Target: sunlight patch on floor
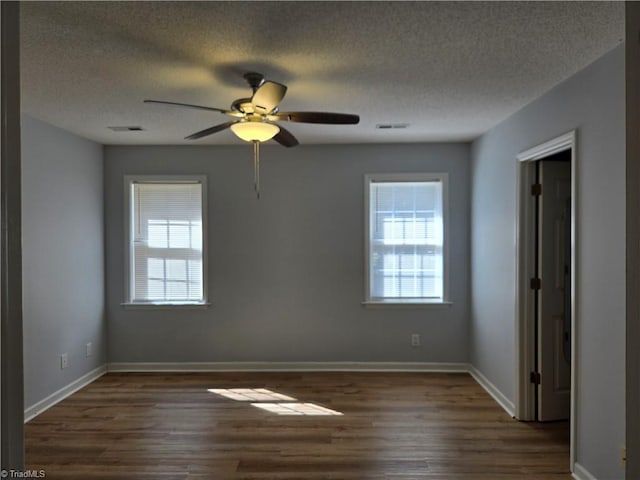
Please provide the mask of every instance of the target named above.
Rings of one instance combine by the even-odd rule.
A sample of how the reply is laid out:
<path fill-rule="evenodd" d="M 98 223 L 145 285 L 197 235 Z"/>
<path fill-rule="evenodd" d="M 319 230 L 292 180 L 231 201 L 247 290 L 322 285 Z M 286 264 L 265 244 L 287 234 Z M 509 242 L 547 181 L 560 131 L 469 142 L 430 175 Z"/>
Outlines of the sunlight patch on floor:
<path fill-rule="evenodd" d="M 230 389 L 207 389 L 210 392 L 232 400 L 243 402 L 252 402 L 251 405 L 266 411 L 280 415 L 332 416 L 343 415 L 342 413 L 334 410 L 311 403 L 296 402 L 295 398 L 263 388 L 234 388 Z"/>
<path fill-rule="evenodd" d="M 252 405 L 267 411 L 281 415 L 296 415 L 319 416 L 327 416 L 344 415 L 340 412 L 333 410 L 311 403 L 252 403 Z"/>
<path fill-rule="evenodd" d="M 234 388 L 232 389 L 208 389 L 209 392 L 237 401 L 255 402 L 270 401 L 295 401 L 295 398 L 262 388 Z"/>

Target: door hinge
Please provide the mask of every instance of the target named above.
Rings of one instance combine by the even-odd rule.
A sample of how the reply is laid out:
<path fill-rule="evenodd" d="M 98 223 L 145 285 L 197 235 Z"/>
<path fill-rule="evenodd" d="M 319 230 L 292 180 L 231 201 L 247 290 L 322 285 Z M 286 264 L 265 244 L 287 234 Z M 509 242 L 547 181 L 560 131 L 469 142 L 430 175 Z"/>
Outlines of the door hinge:
<path fill-rule="evenodd" d="M 530 281 L 530 288 L 533 290 L 540 290 L 541 288 L 541 279 L 539 278 L 531 278 Z"/>
<path fill-rule="evenodd" d="M 538 372 L 531 372 L 530 375 L 530 379 L 531 383 L 538 385 L 540 384 L 540 378 L 541 380 L 540 373 Z"/>
<path fill-rule="evenodd" d="M 542 185 L 538 183 L 539 184 L 535 184 L 531 185 L 531 195 L 534 196 L 540 196 L 542 193 Z"/>

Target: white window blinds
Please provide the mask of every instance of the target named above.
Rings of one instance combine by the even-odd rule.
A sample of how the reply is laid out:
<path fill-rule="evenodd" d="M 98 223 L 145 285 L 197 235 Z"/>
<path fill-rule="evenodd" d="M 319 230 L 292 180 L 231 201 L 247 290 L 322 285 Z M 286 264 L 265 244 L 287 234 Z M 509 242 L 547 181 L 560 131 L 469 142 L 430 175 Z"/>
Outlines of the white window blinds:
<path fill-rule="evenodd" d="M 369 299 L 374 300 L 401 300 L 414 299 L 418 301 L 442 301 L 444 288 L 444 260 L 443 253 L 444 231 L 443 206 L 443 182 L 439 179 L 424 181 L 372 181 L 369 186 Z"/>
<path fill-rule="evenodd" d="M 204 303 L 203 274 L 203 195 L 201 182 L 148 182 L 132 181 L 130 185 L 131 210 L 130 241 L 130 303 Z"/>

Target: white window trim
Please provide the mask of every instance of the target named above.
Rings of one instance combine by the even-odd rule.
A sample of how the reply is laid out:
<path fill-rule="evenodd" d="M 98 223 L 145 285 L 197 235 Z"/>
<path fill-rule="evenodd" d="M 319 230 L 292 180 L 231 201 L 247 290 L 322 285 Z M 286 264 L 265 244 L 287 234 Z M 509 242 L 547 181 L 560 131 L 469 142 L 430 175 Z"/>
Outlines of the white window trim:
<path fill-rule="evenodd" d="M 391 309 L 438 309 L 451 306 L 454 304 L 449 301 L 418 301 L 410 299 L 411 300 L 403 302 L 393 299 L 395 300 L 374 300 L 360 302 L 364 307 L 370 309 L 388 308 Z"/>
<path fill-rule="evenodd" d="M 363 306 L 367 308 L 432 308 L 447 307 L 452 305 L 449 296 L 449 210 L 448 173 L 376 173 L 364 175 L 364 268 L 365 286 Z M 370 260 L 370 239 L 371 235 L 370 214 L 370 184 L 378 182 L 419 182 L 422 181 L 441 181 L 443 198 L 442 211 L 444 227 L 443 252 L 443 300 L 401 299 L 371 299 L 370 294 L 371 269 Z"/>
<path fill-rule="evenodd" d="M 124 285 L 124 302 L 120 304 L 126 309 L 197 309 L 206 308 L 211 304 L 208 300 L 208 226 L 207 203 L 207 182 L 206 175 L 124 175 L 124 182 Z M 150 183 L 197 183 L 202 185 L 202 227 L 203 297 L 202 301 L 184 302 L 131 302 L 131 275 L 130 262 L 132 257 L 131 228 L 131 186 L 133 182 Z"/>

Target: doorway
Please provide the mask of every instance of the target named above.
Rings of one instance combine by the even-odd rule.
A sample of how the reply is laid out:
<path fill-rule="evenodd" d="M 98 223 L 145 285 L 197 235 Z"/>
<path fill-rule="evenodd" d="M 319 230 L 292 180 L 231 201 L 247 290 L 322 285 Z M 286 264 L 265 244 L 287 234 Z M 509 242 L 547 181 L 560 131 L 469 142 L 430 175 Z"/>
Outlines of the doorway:
<path fill-rule="evenodd" d="M 535 370 L 533 374 L 535 417 L 536 421 L 548 421 L 569 420 L 570 413 L 571 357 L 571 299 L 570 295 L 571 275 L 571 163 L 571 150 L 565 150 L 535 162 L 536 182 L 532 192 L 536 202 L 535 235 L 535 274 L 531 286 L 535 297 L 534 306 L 535 340 L 534 344 Z"/>
<path fill-rule="evenodd" d="M 517 244 L 516 329 L 516 386 L 515 417 L 524 421 L 543 421 L 569 419 L 570 431 L 570 469 L 573 470 L 576 432 L 575 414 L 576 344 L 576 272 L 577 268 L 576 187 L 577 170 L 576 159 L 576 132 L 572 131 L 521 153 L 517 156 Z"/>

